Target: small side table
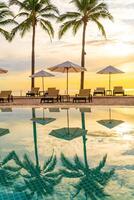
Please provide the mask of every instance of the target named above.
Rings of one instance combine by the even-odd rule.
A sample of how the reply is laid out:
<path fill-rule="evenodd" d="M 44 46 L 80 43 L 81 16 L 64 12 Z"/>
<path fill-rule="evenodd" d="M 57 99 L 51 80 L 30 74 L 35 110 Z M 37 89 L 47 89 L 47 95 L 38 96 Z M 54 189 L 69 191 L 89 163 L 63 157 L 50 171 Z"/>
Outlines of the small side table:
<path fill-rule="evenodd" d="M 106 90 L 106 96 L 112 96 L 112 90 Z"/>
<path fill-rule="evenodd" d="M 70 95 L 64 94 L 65 95 L 60 95 L 61 102 L 65 102 L 65 100 L 68 102 L 70 102 Z"/>

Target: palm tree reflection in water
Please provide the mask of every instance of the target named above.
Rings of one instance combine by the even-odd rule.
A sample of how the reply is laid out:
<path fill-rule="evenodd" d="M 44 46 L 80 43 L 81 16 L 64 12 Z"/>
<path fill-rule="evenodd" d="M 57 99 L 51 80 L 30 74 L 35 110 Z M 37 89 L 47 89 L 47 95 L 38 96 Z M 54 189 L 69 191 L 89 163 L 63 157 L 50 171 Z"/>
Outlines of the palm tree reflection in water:
<path fill-rule="evenodd" d="M 84 163 L 76 154 L 75 157 L 74 156 L 73 161 L 70 161 L 62 152 L 61 157 L 62 164 L 64 167 L 64 168 L 60 170 L 64 177 L 69 178 L 78 178 L 78 182 L 77 183 L 73 185 L 76 191 L 75 192 L 72 196 L 72 198 L 74 198 L 82 191 L 83 191 L 86 199 L 95 200 L 100 199 L 104 199 L 109 194 L 106 194 L 104 190 L 106 186 L 110 180 L 114 173 L 114 170 L 104 171 L 103 168 L 105 167 L 106 163 L 107 155 L 105 155 L 98 165 L 97 167 L 91 168 L 88 163 L 87 156 L 87 154 L 86 143 L 87 139 L 85 134 L 83 137 L 82 135 L 83 143 L 83 151 Z M 82 126 L 82 127 L 85 131 L 85 114 L 83 111 L 81 114 Z"/>
<path fill-rule="evenodd" d="M 29 197 L 37 199 L 42 199 L 44 196 L 51 195 L 54 193 L 54 187 L 58 184 L 60 183 L 62 176 L 59 172 L 55 170 L 56 165 L 57 161 L 56 156 L 53 151 L 51 156 L 45 161 L 42 167 L 40 166 L 38 153 L 37 136 L 37 131 L 36 122 L 33 122 L 33 129 L 34 147 L 36 164 L 33 162 L 27 154 L 24 155 L 23 160 L 23 161 L 20 160 L 18 156 L 14 151 L 13 154 L 13 158 L 17 166 L 21 168 L 19 168 L 20 175 L 23 179 L 24 181 L 16 185 L 15 189 L 20 192 L 25 192 Z M 35 115 L 35 110 L 33 107 L 32 112 L 32 116 L 34 119 Z"/>
<path fill-rule="evenodd" d="M 3 187 L 12 187 L 14 183 L 17 179 L 19 177 L 19 173 L 17 172 L 19 168 L 17 167 L 15 167 L 8 165 L 8 163 L 11 159 L 12 157 L 12 153 L 9 153 L 0 163 L 0 188 Z"/>

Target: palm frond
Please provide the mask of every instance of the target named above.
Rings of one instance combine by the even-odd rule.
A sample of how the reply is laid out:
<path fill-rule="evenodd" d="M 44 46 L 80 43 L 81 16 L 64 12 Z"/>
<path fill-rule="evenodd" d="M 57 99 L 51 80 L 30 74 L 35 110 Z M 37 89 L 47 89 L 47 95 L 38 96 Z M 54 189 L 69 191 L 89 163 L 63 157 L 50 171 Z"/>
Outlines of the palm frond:
<path fill-rule="evenodd" d="M 7 40 L 10 38 L 9 33 L 5 30 L 1 28 L 0 29 L 0 34 L 2 34 L 5 38 Z"/>
<path fill-rule="evenodd" d="M 64 23 L 60 26 L 59 35 L 59 39 L 71 28 L 73 27 L 76 21 L 77 20 L 72 20 L 68 21 Z"/>
<path fill-rule="evenodd" d="M 61 157 L 62 165 L 69 170 L 75 171 L 79 171 L 78 170 L 76 166 L 75 163 L 71 162 L 68 158 L 67 159 L 63 153 L 61 153 Z"/>
<path fill-rule="evenodd" d="M 55 14 L 59 14 L 59 11 L 57 7 L 52 4 L 50 4 L 40 10 L 40 14 L 44 14 L 49 12 L 50 14 L 50 12 L 53 13 L 54 11 Z"/>
<path fill-rule="evenodd" d="M 62 176 L 63 175 L 60 175 L 54 178 L 48 177 L 45 176 L 43 179 L 48 182 L 51 186 L 52 187 L 59 184 L 61 182 Z"/>
<path fill-rule="evenodd" d="M 29 13 L 27 12 L 21 12 L 17 14 L 14 18 L 21 17 L 28 17 L 29 15 Z"/>
<path fill-rule="evenodd" d="M 74 198 L 79 194 L 82 189 L 82 187 L 81 180 L 79 180 L 76 185 L 75 183 L 73 186 L 76 190 L 75 195 L 74 193 L 73 198 Z"/>
<path fill-rule="evenodd" d="M 10 24 L 19 24 L 13 19 L 5 19 L 7 20 L 0 21 L 0 26 L 4 26 Z"/>
<path fill-rule="evenodd" d="M 68 19 L 76 19 L 80 17 L 82 15 L 78 12 L 68 12 L 59 16 L 59 21 L 61 22 Z"/>
<path fill-rule="evenodd" d="M 19 172 L 21 169 L 21 167 L 13 166 L 7 165 L 3 167 L 3 169 L 13 172 Z"/>
<path fill-rule="evenodd" d="M 23 168 L 27 171 L 28 171 L 30 175 L 35 176 L 37 173 L 38 175 L 38 169 L 36 169 L 36 167 L 33 162 L 26 153 L 24 156 L 23 163 Z"/>
<path fill-rule="evenodd" d="M 13 29 L 11 33 L 11 38 L 13 39 L 17 32 L 20 32 L 21 37 L 23 37 L 27 31 L 30 31 L 31 25 L 32 21 L 31 23 L 31 18 L 28 18 L 22 22 L 19 24 L 17 24 L 19 25 L 14 28 Z"/>
<path fill-rule="evenodd" d="M 46 18 L 51 19 L 55 19 L 59 17 L 57 16 L 56 15 L 52 13 L 47 13 L 49 14 L 41 14 L 41 18 L 38 19 Z"/>
<path fill-rule="evenodd" d="M 54 36 L 54 30 L 51 23 L 47 20 L 45 20 L 41 19 L 40 21 L 40 25 L 45 32 L 49 35 L 51 41 L 52 36 L 53 38 Z"/>
<path fill-rule="evenodd" d="M 11 153 L 11 158 L 15 161 L 16 165 L 17 165 L 22 168 L 23 168 L 23 164 L 19 158 L 15 151 L 12 151 L 9 155 L 9 157 Z"/>
<path fill-rule="evenodd" d="M 99 3 L 95 4 L 97 3 L 93 4 L 90 4 L 88 9 L 90 12 L 91 13 L 95 12 L 99 11 L 97 12 L 104 11 L 108 11 L 108 7 L 106 3 L 102 2 L 101 3 L 97 4 Z M 91 5 L 91 6 L 90 7 L 90 5 Z"/>
<path fill-rule="evenodd" d="M 9 6 L 15 5 L 19 6 L 20 10 L 21 9 L 25 6 L 24 3 L 18 0 L 9 0 Z"/>
<path fill-rule="evenodd" d="M 2 161 L 2 165 L 4 165 L 10 161 L 15 158 L 16 155 L 14 151 L 10 151 L 12 152 L 8 153 L 6 157 L 4 157 L 4 159 Z"/>
<path fill-rule="evenodd" d="M 82 25 L 83 24 L 81 20 L 79 20 L 75 22 L 73 28 L 73 32 L 75 36 L 78 30 L 79 30 Z"/>
<path fill-rule="evenodd" d="M 74 171 L 73 170 L 61 169 L 60 172 L 63 176 L 63 177 L 70 178 L 79 178 L 83 176 L 84 175 L 80 172 Z"/>
<path fill-rule="evenodd" d="M 4 2 L 0 2 L 0 9 L 7 8 L 7 6 Z"/>
<path fill-rule="evenodd" d="M 105 30 L 103 26 L 97 19 L 93 18 L 92 17 L 92 21 L 95 22 L 98 27 L 98 28 L 101 32 L 104 37 L 106 38 L 106 34 Z"/>
<path fill-rule="evenodd" d="M 48 172 L 44 174 L 46 175 L 44 176 L 54 178 L 59 176 L 60 175 L 61 175 L 60 169 L 59 171 Z"/>
<path fill-rule="evenodd" d="M 72 3 L 76 6 L 77 10 L 81 11 L 82 9 L 82 5 L 80 0 L 71 0 L 70 4 L 71 3 Z"/>
<path fill-rule="evenodd" d="M 107 153 L 100 162 L 98 166 L 96 168 L 97 171 L 99 171 L 105 166 L 107 158 Z"/>
<path fill-rule="evenodd" d="M 54 155 L 54 152 L 51 157 L 45 162 L 43 167 L 44 173 L 50 172 L 54 170 L 55 167 L 57 162 L 56 155 Z"/>
<path fill-rule="evenodd" d="M 77 155 L 75 155 L 74 160 L 75 163 L 77 168 L 81 170 L 82 171 L 86 170 L 85 169 L 85 165 L 84 164 Z"/>

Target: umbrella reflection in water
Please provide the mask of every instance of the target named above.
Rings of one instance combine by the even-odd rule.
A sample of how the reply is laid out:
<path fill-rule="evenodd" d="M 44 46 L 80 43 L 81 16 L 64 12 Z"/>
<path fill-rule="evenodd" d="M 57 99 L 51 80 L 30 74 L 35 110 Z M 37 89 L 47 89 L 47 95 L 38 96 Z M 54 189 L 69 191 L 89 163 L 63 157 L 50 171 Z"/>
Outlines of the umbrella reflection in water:
<path fill-rule="evenodd" d="M 110 107 L 109 109 L 109 119 L 105 119 L 97 121 L 98 123 L 106 127 L 107 128 L 111 129 L 114 128 L 119 125 L 125 122 L 121 120 L 112 119 L 112 111 Z"/>
<path fill-rule="evenodd" d="M 9 129 L 1 128 L 0 129 L 0 137 L 10 133 Z"/>
<path fill-rule="evenodd" d="M 55 118 L 49 118 L 51 117 L 47 118 L 49 117 L 45 117 L 45 111 L 44 110 L 46 109 L 43 108 L 43 116 L 41 117 L 35 117 L 35 116 L 31 119 L 32 121 L 42 125 L 46 125 L 56 120 Z"/>
<path fill-rule="evenodd" d="M 67 113 L 67 127 L 64 127 L 59 129 L 55 129 L 50 132 L 49 135 L 53 136 L 57 138 L 59 138 L 65 140 L 72 140 L 78 137 L 85 135 L 87 132 L 87 130 L 82 129 L 78 127 L 70 127 L 69 116 L 69 110 L 68 108 L 66 109 Z"/>

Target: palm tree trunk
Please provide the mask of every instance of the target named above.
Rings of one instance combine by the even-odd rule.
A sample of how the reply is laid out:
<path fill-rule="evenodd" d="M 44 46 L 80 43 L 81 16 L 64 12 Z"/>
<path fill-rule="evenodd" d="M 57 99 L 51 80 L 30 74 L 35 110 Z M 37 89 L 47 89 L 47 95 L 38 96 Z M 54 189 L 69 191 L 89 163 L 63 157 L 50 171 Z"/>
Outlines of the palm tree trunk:
<path fill-rule="evenodd" d="M 85 43 L 86 29 L 87 24 L 85 23 L 84 22 L 83 30 L 82 43 L 82 47 L 81 60 L 81 67 L 85 67 Z M 85 71 L 81 72 L 81 78 L 80 89 L 83 89 L 84 87 L 84 72 Z"/>
<path fill-rule="evenodd" d="M 34 150 L 36 162 L 36 166 L 39 170 L 39 161 L 38 150 L 37 137 L 37 133 L 36 122 L 33 122 L 33 131 L 34 145 Z M 35 108 L 32 108 L 32 117 L 33 119 L 36 118 L 35 112 Z"/>
<path fill-rule="evenodd" d="M 87 152 L 86 145 L 87 139 L 85 134 L 82 138 L 83 138 L 83 146 L 84 160 L 86 169 L 90 168 L 88 166 Z M 86 130 L 85 125 L 85 114 L 83 111 L 81 114 L 82 128 L 84 130 Z"/>
<path fill-rule="evenodd" d="M 32 49 L 31 62 L 31 74 L 32 76 L 35 72 L 35 22 L 33 22 L 33 28 L 32 41 Z M 32 78 L 31 81 L 31 89 L 34 88 L 35 84 L 34 83 L 34 78 Z"/>

